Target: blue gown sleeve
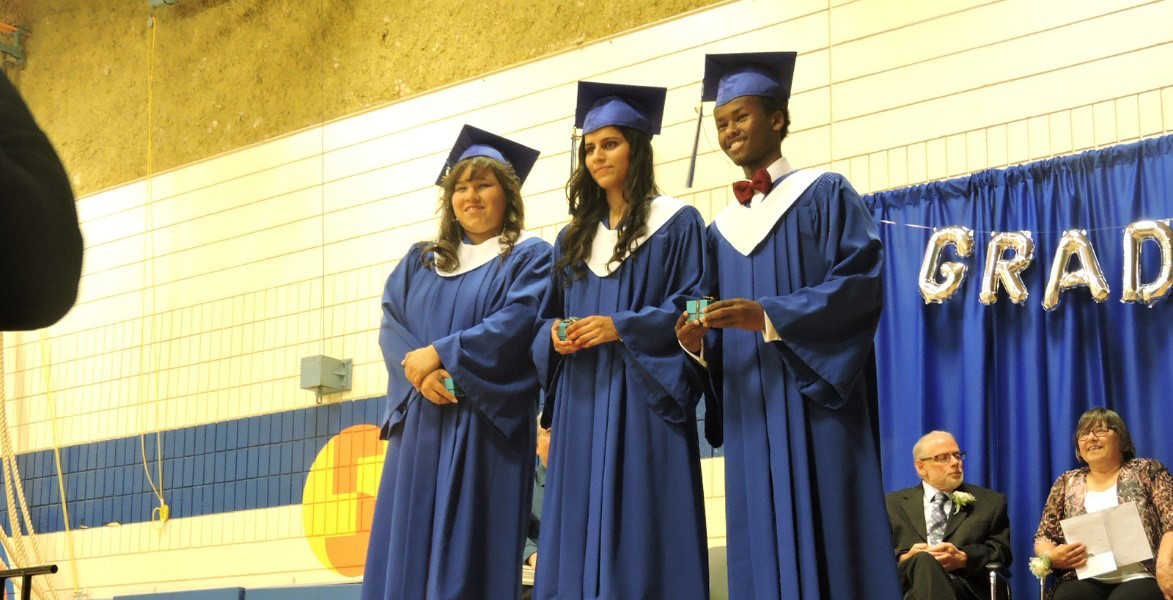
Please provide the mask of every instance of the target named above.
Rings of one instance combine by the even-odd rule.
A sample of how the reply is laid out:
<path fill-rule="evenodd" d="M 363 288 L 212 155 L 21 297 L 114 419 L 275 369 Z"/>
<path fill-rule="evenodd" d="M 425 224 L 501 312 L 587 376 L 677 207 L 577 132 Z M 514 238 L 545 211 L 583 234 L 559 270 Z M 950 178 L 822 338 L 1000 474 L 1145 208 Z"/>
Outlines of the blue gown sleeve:
<path fill-rule="evenodd" d="M 404 325 L 405 303 L 412 276 L 422 266 L 420 262 L 420 247 L 416 245 L 401 259 L 387 280 L 382 299 L 382 315 L 379 337 L 379 342 L 388 374 L 387 403 L 381 423 L 381 439 L 387 439 L 391 428 L 404 418 L 410 398 L 415 390 L 406 377 L 401 363 L 408 352 L 424 346 Z"/>
<path fill-rule="evenodd" d="M 538 310 L 550 288 L 551 249 L 548 243 L 538 240 L 515 249 L 499 268 L 507 270 L 501 285 L 492 292 L 497 296 L 487 305 L 495 308 L 478 324 L 432 342 L 444 366 L 467 397 L 461 401 L 471 403 L 479 412 L 508 438 L 529 434 L 533 426 L 531 421 L 538 397 L 538 382 L 530 355 L 531 344 L 534 339 Z"/>
<path fill-rule="evenodd" d="M 696 378 L 701 382 L 705 401 L 704 435 L 711 447 L 716 448 L 723 446 L 723 362 L 722 329 L 710 329 L 704 340 L 704 358 L 708 367 L 702 367 L 690 358 L 689 363 Z M 716 250 L 717 244 L 711 224 L 705 231 L 705 274 L 703 291 L 705 295 L 718 299 L 722 298 L 716 266 Z"/>
<path fill-rule="evenodd" d="M 647 398 L 653 409 L 669 422 L 682 423 L 693 409 L 699 396 L 700 382 L 675 337 L 674 325 L 687 300 L 704 296 L 705 251 L 703 219 L 695 208 L 685 206 L 665 224 L 668 248 L 665 257 L 664 301 L 658 306 L 648 306 L 632 311 L 619 311 L 611 316 L 620 336 L 621 354 L 648 393 Z"/>
<path fill-rule="evenodd" d="M 548 291 L 539 308 L 534 338 L 531 347 L 531 357 L 534 363 L 539 384 L 543 389 L 546 403 L 542 410 L 540 421 L 543 427 L 550 427 L 552 418 L 558 372 L 562 363 L 562 356 L 555 351 L 550 336 L 550 331 L 555 321 L 564 318 L 564 292 L 559 275 L 551 270 L 548 280 L 549 286 Z M 559 234 L 553 248 L 552 264 L 557 262 L 561 254 L 561 244 L 565 228 Z"/>
<path fill-rule="evenodd" d="M 812 239 L 797 240 L 803 249 L 802 269 L 808 285 L 785 295 L 758 299 L 782 339 L 777 344 L 795 375 L 804 396 L 831 409 L 843 407 L 873 354 L 875 335 L 882 309 L 882 247 L 873 218 L 849 183 L 839 174 L 824 174 L 814 185 Z"/>

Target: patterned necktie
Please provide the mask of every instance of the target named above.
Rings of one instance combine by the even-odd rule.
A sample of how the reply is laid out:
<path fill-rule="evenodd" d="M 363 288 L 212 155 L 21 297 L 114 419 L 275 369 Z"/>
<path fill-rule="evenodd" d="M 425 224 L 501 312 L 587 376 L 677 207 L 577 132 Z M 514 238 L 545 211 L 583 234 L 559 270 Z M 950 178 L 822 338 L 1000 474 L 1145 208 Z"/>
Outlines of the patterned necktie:
<path fill-rule="evenodd" d="M 947 496 L 942 492 L 938 492 L 932 499 L 932 508 L 927 530 L 927 540 L 929 545 L 933 546 L 942 542 L 947 518 L 945 511 L 945 504 L 947 500 Z"/>
<path fill-rule="evenodd" d="M 750 181 L 740 181 L 733 183 L 734 194 L 739 203 L 744 206 L 749 205 L 754 195 L 755 191 L 764 194 L 768 194 L 772 185 L 771 177 L 766 169 L 759 169 Z"/>

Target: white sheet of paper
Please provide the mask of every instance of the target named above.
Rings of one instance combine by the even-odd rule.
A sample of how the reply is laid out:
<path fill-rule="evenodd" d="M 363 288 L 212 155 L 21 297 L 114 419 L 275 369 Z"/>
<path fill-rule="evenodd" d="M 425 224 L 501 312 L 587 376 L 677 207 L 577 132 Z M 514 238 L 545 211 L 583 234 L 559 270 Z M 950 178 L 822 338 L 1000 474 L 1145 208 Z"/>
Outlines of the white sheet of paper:
<path fill-rule="evenodd" d="M 1105 511 L 1105 525 L 1110 538 L 1117 565 L 1124 566 L 1153 558 L 1152 550 L 1135 502 L 1129 502 Z"/>
<path fill-rule="evenodd" d="M 1115 557 L 1111 551 L 1094 555 L 1089 555 L 1086 563 L 1083 567 L 1076 569 L 1078 579 L 1084 579 L 1111 572 L 1117 569 Z"/>
<path fill-rule="evenodd" d="M 1152 558 L 1152 552 L 1134 501 L 1105 510 L 1069 518 L 1060 521 L 1067 543 L 1083 543 L 1087 548 L 1088 560 L 1086 565 L 1076 570 L 1079 580 L 1110 572 L 1120 567 Z"/>
<path fill-rule="evenodd" d="M 1081 543 L 1086 546 L 1088 556 L 1087 563 L 1082 567 L 1076 569 L 1077 577 L 1082 579 L 1110 572 L 1117 568 L 1116 561 L 1113 555 L 1111 543 L 1104 519 L 1105 510 L 1077 516 L 1062 520 L 1061 525 L 1066 540 L 1068 544 Z"/>

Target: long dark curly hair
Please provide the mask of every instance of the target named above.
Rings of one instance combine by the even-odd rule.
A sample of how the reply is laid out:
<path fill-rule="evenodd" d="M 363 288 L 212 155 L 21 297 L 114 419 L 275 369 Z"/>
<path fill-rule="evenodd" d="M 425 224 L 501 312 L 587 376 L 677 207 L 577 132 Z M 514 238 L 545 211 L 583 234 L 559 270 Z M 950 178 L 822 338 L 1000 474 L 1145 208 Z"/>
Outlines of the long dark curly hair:
<path fill-rule="evenodd" d="M 579 142 L 578 166 L 566 185 L 571 220 L 562 239 L 561 256 L 554 266 L 555 272 L 560 274 L 561 284 L 566 287 L 586 274 L 585 260 L 589 257 L 598 224 L 609 211 L 606 193 L 594 180 L 586 166 L 585 138 Z M 649 136 L 637 130 L 622 126 L 616 126 L 630 146 L 629 163 L 624 193 L 629 208 L 618 224 L 611 225 L 618 230 L 618 239 L 610 262 L 622 261 L 633 249 L 634 241 L 646 233 L 651 201 L 660 194 L 655 182 L 651 141 Z"/>
<path fill-rule="evenodd" d="M 422 249 L 421 260 L 424 266 L 442 271 L 451 271 L 459 268 L 458 248 L 462 241 L 464 233 L 456 217 L 452 204 L 452 199 L 457 182 L 470 168 L 472 177 L 479 177 L 487 170 L 495 176 L 505 192 L 506 203 L 503 230 L 499 237 L 501 248 L 500 257 L 510 256 L 524 226 L 524 206 L 520 191 L 521 183 L 511 165 L 483 156 L 474 156 L 459 162 L 446 174 L 441 183 L 442 191 L 437 211 L 440 215 L 440 229 L 436 240 L 426 242 Z"/>

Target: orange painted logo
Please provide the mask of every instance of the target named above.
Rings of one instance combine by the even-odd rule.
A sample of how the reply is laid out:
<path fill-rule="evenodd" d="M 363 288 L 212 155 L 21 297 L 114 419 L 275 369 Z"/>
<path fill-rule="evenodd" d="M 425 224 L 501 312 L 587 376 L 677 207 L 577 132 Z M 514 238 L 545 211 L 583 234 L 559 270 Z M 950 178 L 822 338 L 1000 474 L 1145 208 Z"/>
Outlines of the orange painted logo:
<path fill-rule="evenodd" d="M 374 513 L 375 499 L 381 475 L 387 444 L 378 440 L 379 428 L 372 425 L 356 425 L 346 429 L 330 440 L 318 454 L 309 470 L 303 496 L 303 520 L 306 537 L 314 553 L 323 565 L 346 577 L 362 576 Z"/>

